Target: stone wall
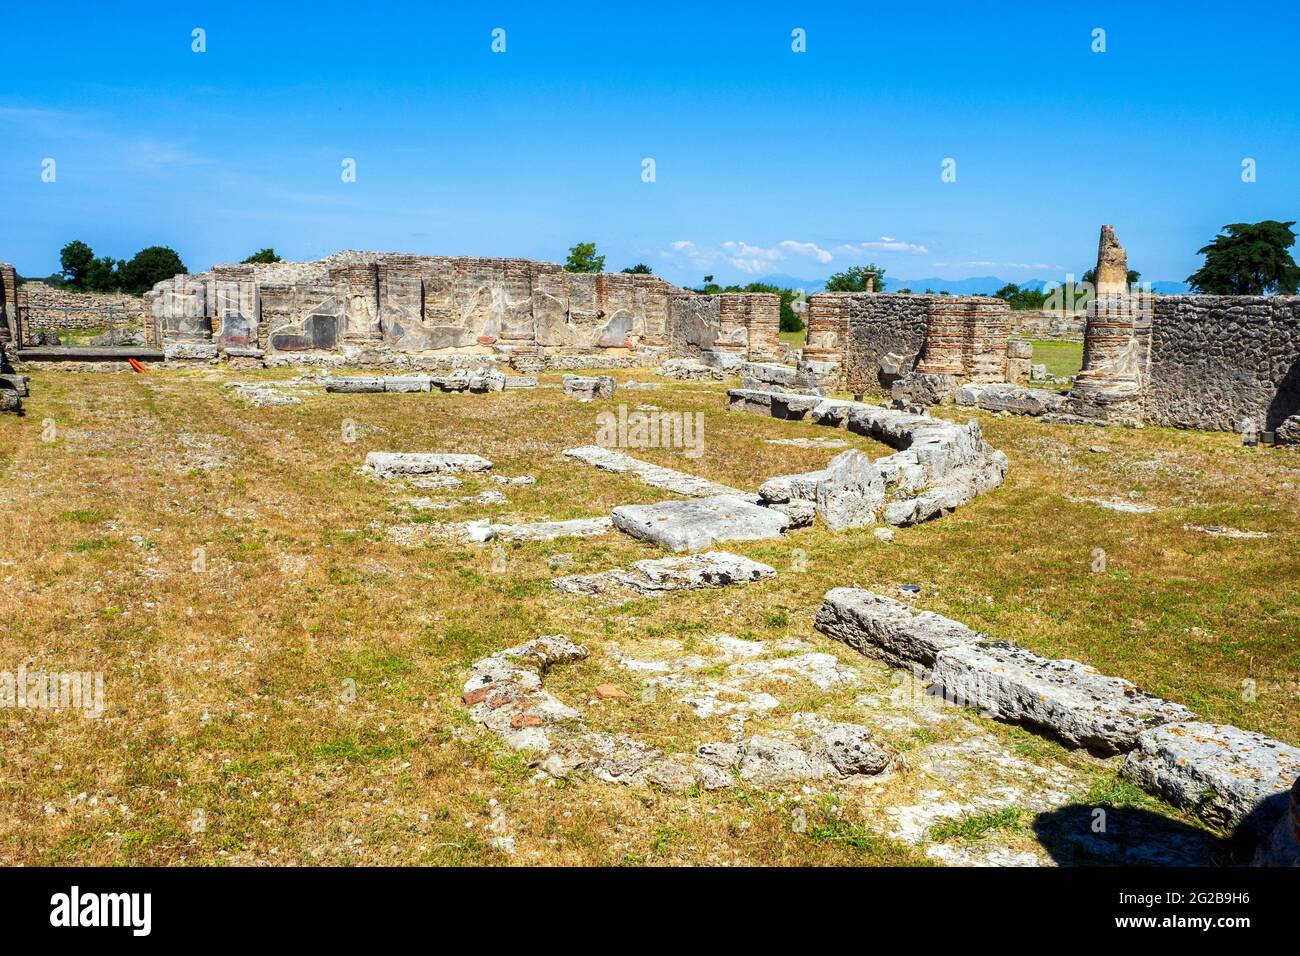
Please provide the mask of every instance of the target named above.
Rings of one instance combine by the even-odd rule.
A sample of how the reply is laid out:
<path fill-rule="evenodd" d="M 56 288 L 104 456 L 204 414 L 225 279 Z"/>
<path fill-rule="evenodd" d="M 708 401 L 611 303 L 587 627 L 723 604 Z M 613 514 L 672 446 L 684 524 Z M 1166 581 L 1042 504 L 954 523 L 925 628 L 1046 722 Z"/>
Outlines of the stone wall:
<path fill-rule="evenodd" d="M 610 349 L 657 350 L 683 355 L 719 350 L 768 361 L 779 354 L 779 298 L 755 293 L 699 297 L 651 275 L 619 273 L 582 274 L 565 272 L 558 264 L 526 260 L 345 252 L 315 262 L 217 266 L 209 273 L 178 276 L 157 285 L 149 294 L 156 333 L 175 357 L 201 358 L 259 350 L 269 355 L 361 351 L 399 355 L 457 350 L 545 350 L 581 353 Z"/>
<path fill-rule="evenodd" d="M 1086 316 L 1085 312 L 1067 312 L 1048 310 L 1011 310 L 1011 334 L 1022 339 L 1061 341 L 1083 341 Z"/>
<path fill-rule="evenodd" d="M 18 289 L 19 305 L 25 304 L 23 315 L 24 341 L 29 341 L 34 334 L 48 332 L 66 333 L 79 330 L 117 328 L 137 328 L 149 334 L 151 310 L 146 297 L 120 293 L 98 293 L 80 292 L 57 288 L 38 281 L 28 281 Z"/>
<path fill-rule="evenodd" d="M 16 271 L 13 265 L 6 263 L 0 263 L 0 342 L 15 342 L 19 341 L 18 326 L 18 312 Z"/>
<path fill-rule="evenodd" d="M 999 380 L 1006 378 L 1010 309 L 1004 301 L 986 297 L 864 293 L 816 293 L 809 299 L 807 344 L 804 350 L 804 359 L 825 366 L 839 362 L 845 386 L 856 392 L 879 390 L 888 384 L 881 379 L 881 360 L 889 355 L 903 358 L 901 373 L 922 366 L 976 382 Z"/>
<path fill-rule="evenodd" d="M 1290 415 L 1300 413 L 1300 296 L 1237 296 L 1175 295 L 1155 297 L 1142 403 L 1145 418 L 1155 424 L 1216 430 L 1238 430 L 1244 420 L 1271 430 Z"/>

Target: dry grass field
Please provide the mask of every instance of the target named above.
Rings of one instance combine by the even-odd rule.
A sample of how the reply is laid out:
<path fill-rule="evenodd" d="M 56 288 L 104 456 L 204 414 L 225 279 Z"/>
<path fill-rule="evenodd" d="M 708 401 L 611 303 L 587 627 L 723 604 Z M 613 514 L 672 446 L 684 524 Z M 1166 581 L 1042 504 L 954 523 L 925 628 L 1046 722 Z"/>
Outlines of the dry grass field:
<path fill-rule="evenodd" d="M 727 732 L 671 702 L 646 702 L 636 681 L 601 652 L 669 639 L 688 651 L 718 632 L 754 641 L 799 637 L 856 665 L 865 660 L 812 630 L 812 616 L 827 588 L 854 584 L 894 595 L 903 582 L 921 586 L 915 603 L 1051 656 L 1075 657 L 1202 714 L 1300 744 L 1300 453 L 1243 447 L 1233 434 L 1077 428 L 979 413 L 987 439 L 1011 458 L 1006 485 L 951 515 L 880 542 L 867 531 L 833 534 L 821 526 L 729 549 L 775 566 L 778 578 L 760 584 L 609 605 L 552 590 L 556 574 L 604 570 L 661 553 L 621 534 L 493 548 L 438 538 L 436 523 L 474 519 L 539 520 L 606 515 L 613 506 L 673 496 L 561 457 L 562 449 L 595 442 L 596 412 L 622 402 L 705 412 L 705 453 L 694 460 L 675 450 L 629 450 L 633 455 L 751 490 L 769 476 L 822 467 L 833 451 L 769 444 L 764 438 L 838 436 L 876 456 L 882 446 L 814 425 L 727 413 L 722 383 L 671 383 L 583 406 L 565 398 L 552 374 L 535 390 L 490 394 L 339 395 L 298 388 L 301 405 L 255 407 L 222 382 L 290 379 L 292 372 L 151 371 L 148 375 L 34 372 L 26 418 L 0 417 L 0 668 L 103 672 L 106 708 L 99 720 L 62 710 L 0 709 L 0 864 L 898 864 L 930 862 L 921 849 L 868 828 L 854 793 L 728 791 L 678 794 L 578 780 L 539 780 L 525 760 L 468 720 L 459 693 L 473 660 L 541 634 L 561 633 L 594 648 L 588 661 L 556 671 L 547 687 L 586 709 L 588 722 L 682 750 Z M 418 512 L 408 498 L 470 496 L 499 486 L 475 476 L 454 492 L 412 490 L 359 473 L 368 450 L 477 452 L 495 461 L 495 474 L 536 476 L 535 485 L 500 487 L 508 502 Z M 1119 763 L 1080 756 L 1024 731 L 969 717 L 1004 745 L 1080 776 L 1096 800 L 1159 807 L 1114 777 Z M 1032 839 L 1022 812 L 959 820 L 956 839 Z M 795 706 L 851 714 L 854 698 L 807 690 Z M 903 752 L 945 726 L 881 734 Z M 1122 513 L 1070 498 L 1120 500 L 1155 506 L 1153 513 Z M 631 701 L 592 702 L 592 687 L 606 681 L 625 687 Z M 1216 525 L 1269 534 L 1266 538 L 1215 537 L 1192 528 Z M 505 820 L 518 849 L 510 856 L 491 845 Z M 807 828 L 791 827 L 793 806 L 806 806 Z M 910 787 L 906 770 L 890 786 Z"/>

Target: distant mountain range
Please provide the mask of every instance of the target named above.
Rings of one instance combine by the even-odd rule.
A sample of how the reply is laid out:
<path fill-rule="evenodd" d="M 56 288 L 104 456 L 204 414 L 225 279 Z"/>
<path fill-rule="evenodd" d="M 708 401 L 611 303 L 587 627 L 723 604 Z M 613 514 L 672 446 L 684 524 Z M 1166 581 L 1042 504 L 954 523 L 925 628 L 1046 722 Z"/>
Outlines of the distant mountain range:
<path fill-rule="evenodd" d="M 991 276 L 976 277 L 961 279 L 944 279 L 936 277 L 912 279 L 899 278 L 886 274 L 887 291 L 898 291 L 906 287 L 915 293 L 923 293 L 928 289 L 937 292 L 947 292 L 957 295 L 989 295 L 1008 284 L 1009 280 Z M 778 274 L 765 276 L 754 281 L 768 283 L 786 288 L 802 289 L 806 293 L 825 291 L 825 279 L 816 280 Z M 1182 294 L 1190 292 L 1187 283 L 1179 281 L 1153 281 L 1152 291 L 1158 294 Z M 1048 280 L 1032 279 L 1015 283 L 1022 288 L 1040 291 L 1048 284 Z"/>

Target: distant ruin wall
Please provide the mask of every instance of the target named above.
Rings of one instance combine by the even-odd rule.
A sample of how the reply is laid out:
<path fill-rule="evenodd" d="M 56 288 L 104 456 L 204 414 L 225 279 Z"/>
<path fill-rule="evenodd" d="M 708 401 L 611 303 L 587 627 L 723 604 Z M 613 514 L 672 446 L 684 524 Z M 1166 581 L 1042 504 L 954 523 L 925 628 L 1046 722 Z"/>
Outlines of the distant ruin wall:
<path fill-rule="evenodd" d="M 1085 312 L 1070 312 L 1026 309 L 1011 311 L 1011 334 L 1020 339 L 1082 342 L 1084 336 Z"/>
<path fill-rule="evenodd" d="M 18 311 L 16 273 L 15 267 L 7 263 L 0 263 L 0 342 L 18 342 Z"/>
<path fill-rule="evenodd" d="M 1238 430 L 1245 420 L 1270 430 L 1290 415 L 1300 413 L 1300 296 L 1239 296 L 1175 295 L 1155 296 L 1142 398 L 1144 417 L 1154 424 L 1212 430 Z"/>
<path fill-rule="evenodd" d="M 932 371 L 940 371 L 973 381 L 1003 380 L 1006 376 L 1010 310 L 1004 301 L 987 297 L 865 293 L 817 293 L 809 299 L 808 343 L 804 351 L 805 359 L 815 362 L 841 362 L 845 386 L 854 392 L 868 392 L 882 388 L 880 360 L 889 354 L 906 357 L 908 366 L 923 364 Z"/>
<path fill-rule="evenodd" d="M 771 361 L 780 354 L 778 296 L 763 294 L 697 296 L 651 275 L 622 273 L 570 274 L 557 264 L 519 259 L 461 258 L 346 252 L 316 262 L 216 266 L 208 273 L 178 276 L 159 284 L 149 293 L 153 325 L 164 346 L 184 346 L 187 357 L 253 349 L 280 354 L 358 350 L 400 353 L 507 348 L 560 350 L 582 352 L 609 349 L 656 349 L 686 355 L 709 351 L 734 352 L 745 357 Z"/>
<path fill-rule="evenodd" d="M 146 297 L 121 293 L 100 293 L 80 292 L 57 288 L 38 281 L 29 281 L 22 285 L 19 292 L 26 302 L 24 327 L 27 337 L 35 333 L 52 332 L 64 333 L 81 330 L 107 328 L 110 324 L 118 328 L 138 328 L 147 333 L 150 322 L 150 304 Z"/>

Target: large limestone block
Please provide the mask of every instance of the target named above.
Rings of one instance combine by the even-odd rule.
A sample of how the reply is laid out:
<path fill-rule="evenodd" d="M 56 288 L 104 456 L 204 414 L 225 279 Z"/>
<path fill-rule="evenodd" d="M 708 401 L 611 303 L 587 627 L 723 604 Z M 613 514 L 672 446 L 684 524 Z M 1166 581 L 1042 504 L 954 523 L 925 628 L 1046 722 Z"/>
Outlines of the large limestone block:
<path fill-rule="evenodd" d="M 616 569 L 592 574 L 567 576 L 551 580 L 552 586 L 559 590 L 582 594 L 600 594 L 612 590 L 625 590 L 648 596 L 653 596 L 675 591 L 723 587 L 773 578 L 777 572 L 770 566 L 729 552 L 712 551 L 690 556 L 640 560 L 628 569 Z"/>
<path fill-rule="evenodd" d="M 1012 414 L 1036 416 L 1061 411 L 1066 407 L 1066 397 L 1061 393 L 1045 389 L 1030 388 L 1009 383 L 990 383 L 992 384 L 967 385 L 958 389 L 954 397 L 958 405 L 972 405 L 990 411 L 998 412 L 1005 411 Z"/>
<path fill-rule="evenodd" d="M 1277 740 L 1232 726 L 1186 720 L 1151 729 L 1139 736 L 1124 765 L 1122 774 L 1176 806 L 1190 810 L 1223 827 L 1234 827 L 1244 822 L 1255 835 L 1264 835 L 1286 810 L 1288 789 L 1300 773 L 1300 749 Z"/>
<path fill-rule="evenodd" d="M 431 390 L 431 379 L 427 376 L 392 376 L 383 378 L 383 388 L 384 392 L 401 393 L 427 392 Z"/>
<path fill-rule="evenodd" d="M 826 477 L 818 483 L 816 490 L 816 509 L 823 522 L 833 530 L 842 530 L 873 525 L 885 502 L 885 480 L 879 469 L 861 451 L 849 450 L 834 457 L 828 467 Z"/>
<path fill-rule="evenodd" d="M 385 378 L 377 377 L 347 377 L 326 379 L 325 388 L 326 392 L 347 393 L 383 393 L 386 389 Z"/>
<path fill-rule="evenodd" d="M 912 371 L 893 382 L 890 387 L 891 397 L 898 401 L 923 405 L 933 405 L 940 404 L 950 398 L 957 389 L 957 381 L 951 374 L 936 372 L 924 372 Z"/>
<path fill-rule="evenodd" d="M 672 551 L 699 551 L 722 542 L 771 539 L 777 537 L 790 525 L 790 517 L 731 495 L 720 495 L 715 497 L 641 505 L 619 506 L 612 511 L 614 526 L 637 538 L 651 541 Z"/>
<path fill-rule="evenodd" d="M 463 472 L 481 472 L 492 468 L 491 460 L 472 454 L 438 453 L 409 453 L 371 452 L 367 454 L 364 467 L 380 478 L 389 478 L 408 475 L 447 474 Z"/>
<path fill-rule="evenodd" d="M 1008 642 L 993 641 L 950 648 L 939 653 L 933 669 L 933 690 L 950 700 L 977 707 L 999 720 L 1030 724 L 1047 730 L 1071 746 L 1084 747 L 1100 755 L 1130 751 L 1141 732 L 1169 722 L 1192 718 L 1188 708 L 1142 692 L 1128 681 L 1100 674 L 1093 668 L 1076 661 L 1047 659 Z"/>
<path fill-rule="evenodd" d="M 841 587 L 828 591 L 815 619 L 815 628 L 865 655 L 882 659 L 897 666 L 906 667 L 913 664 L 932 665 L 940 652 L 953 647 L 980 642 L 984 636 L 961 623 L 929 611 L 919 610 L 902 602 L 864 589 Z"/>
<path fill-rule="evenodd" d="M 610 376 L 590 376 L 564 375 L 562 381 L 563 389 L 566 394 L 581 401 L 590 401 L 597 398 L 604 399 L 611 398 L 615 390 L 615 380 Z"/>
<path fill-rule="evenodd" d="M 1300 778 L 1297 779 L 1291 790 L 1287 808 L 1269 836 L 1259 845 L 1254 861 L 1255 866 L 1293 867 L 1300 866 Z"/>
<path fill-rule="evenodd" d="M 816 501 L 817 487 L 830 476 L 827 468 L 811 472 L 779 476 L 767 480 L 759 487 L 758 494 L 765 502 L 784 503 L 794 501 Z"/>

